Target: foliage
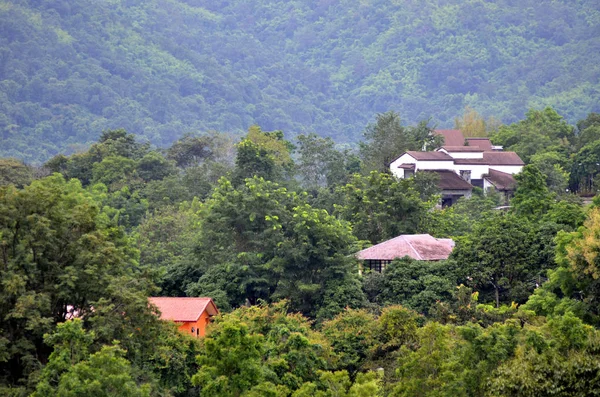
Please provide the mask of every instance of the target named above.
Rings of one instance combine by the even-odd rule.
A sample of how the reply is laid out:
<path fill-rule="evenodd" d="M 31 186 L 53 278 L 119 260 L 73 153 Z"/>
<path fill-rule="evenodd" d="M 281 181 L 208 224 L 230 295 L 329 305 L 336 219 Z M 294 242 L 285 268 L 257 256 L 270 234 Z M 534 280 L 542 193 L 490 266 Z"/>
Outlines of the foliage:
<path fill-rule="evenodd" d="M 347 150 L 342 152 L 335 149 L 335 144 L 331 138 L 322 138 L 313 133 L 306 135 L 300 135 L 297 137 L 298 143 L 298 151 L 299 157 L 297 167 L 298 174 L 302 181 L 302 185 L 309 191 L 328 186 L 342 185 L 346 183 L 349 178 L 351 173 L 360 171 L 357 166 L 360 161 L 356 155 Z"/>
<path fill-rule="evenodd" d="M 354 234 L 361 240 L 367 240 L 374 244 L 401 234 L 411 234 L 416 233 L 420 230 L 427 211 L 434 204 L 422 202 L 414 180 L 410 179 L 398 180 L 389 174 L 372 171 L 367 177 L 355 174 L 348 184 L 339 188 L 343 195 L 342 204 L 336 207 L 336 212 L 344 219 L 352 223 Z"/>
<path fill-rule="evenodd" d="M 596 78 L 598 72 L 596 2 L 511 2 L 413 2 L 402 6 L 381 0 L 369 2 L 270 2 L 214 1 L 209 4 L 178 0 L 164 2 L 153 0 L 141 4 L 128 2 L 42 1 L 3 1 L 0 24 L 5 27 L 2 50 L 0 139 L 3 143 L 0 154 L 40 163 L 60 152 L 71 153 L 94 141 L 102 130 L 124 128 L 163 148 L 190 131 L 220 130 L 241 133 L 253 124 L 291 132 L 318 132 L 339 142 L 355 142 L 373 114 L 395 109 L 409 124 L 435 115 L 434 122 L 449 128 L 467 105 L 486 116 L 494 115 L 508 124 L 521 118 L 523 109 L 552 105 L 573 123 L 595 108 L 598 89 Z"/>
<path fill-rule="evenodd" d="M 414 260 L 409 258 L 395 260 L 387 266 L 382 276 L 373 273 L 365 276 L 364 281 L 367 285 L 364 287 L 371 301 L 380 306 L 386 306 L 392 304 L 401 304 L 420 313 L 428 313 L 433 304 L 439 301 L 448 301 L 452 295 L 453 288 L 467 276 L 466 270 L 462 270 L 456 262 L 448 261 L 431 262 Z"/>
<path fill-rule="evenodd" d="M 467 105 L 461 118 L 457 117 L 454 120 L 454 128 L 460 130 L 465 137 L 486 137 L 496 132 L 500 126 L 500 122 L 492 117 L 490 117 L 487 121 L 473 108 Z"/>
<path fill-rule="evenodd" d="M 150 396 L 151 388 L 149 384 L 138 385 L 134 380 L 132 373 L 131 363 L 123 358 L 124 352 L 118 345 L 104 346 L 97 353 L 89 354 L 88 349 L 92 342 L 94 334 L 85 332 L 79 319 L 75 319 L 59 324 L 55 333 L 46 337 L 47 342 L 55 348 L 43 370 L 34 397 L 53 396 L 69 397 L 74 396 L 128 396 L 137 397 Z"/>
<path fill-rule="evenodd" d="M 522 158 L 525 163 L 528 163 L 533 155 L 548 151 L 562 151 L 567 150 L 569 146 L 575 139 L 574 128 L 567 123 L 552 107 L 546 107 L 544 110 L 538 110 L 530 109 L 526 114 L 526 118 L 516 123 L 500 127 L 497 134 L 492 135 L 493 141 L 497 144 L 504 146 L 504 150 L 508 150 L 515 151 Z"/>
<path fill-rule="evenodd" d="M 243 183 L 246 178 L 250 178 L 255 176 L 263 178 L 270 181 L 280 181 L 285 179 L 291 171 L 293 164 L 290 152 L 292 148 L 291 143 L 285 140 L 282 131 L 265 132 L 255 125 L 250 127 L 246 136 L 241 142 L 237 144 L 236 168 L 233 180 L 237 184 Z"/>
<path fill-rule="evenodd" d="M 482 298 L 488 299 L 489 288 L 491 286 L 497 308 L 501 302 L 524 302 L 535 286 L 534 282 L 546 264 L 538 260 L 535 239 L 535 231 L 526 219 L 507 214 L 496 214 L 476 225 L 471 233 L 459 239 L 456 246 L 451 255 L 451 259 L 457 262 L 458 266 L 472 279 L 472 283 L 476 290 L 482 293 Z"/>
<path fill-rule="evenodd" d="M 239 306 L 247 300 L 254 304 L 260 299 L 268 300 L 290 298 L 290 307 L 312 317 L 326 318 L 335 314 L 348 305 L 355 307 L 361 305 L 364 299 L 357 280 L 358 267 L 355 259 L 349 255 L 356 243 L 348 224 L 333 217 L 323 210 L 313 208 L 305 202 L 306 196 L 293 193 L 273 182 L 255 177 L 245 181 L 244 185 L 236 186 L 223 179 L 206 206 L 200 231 L 200 238 L 196 249 L 204 274 L 190 290 L 207 292 L 219 290 L 227 294 L 231 306 Z M 213 277 L 214 272 L 227 272 L 237 276 Z"/>
<path fill-rule="evenodd" d="M 544 177 L 538 168 L 534 165 L 526 165 L 519 174 L 515 175 L 517 186 L 514 196 L 510 202 L 512 211 L 516 214 L 521 216 L 533 218 L 540 218 L 549 208 L 553 202 L 554 195 L 550 193 L 544 179 Z"/>

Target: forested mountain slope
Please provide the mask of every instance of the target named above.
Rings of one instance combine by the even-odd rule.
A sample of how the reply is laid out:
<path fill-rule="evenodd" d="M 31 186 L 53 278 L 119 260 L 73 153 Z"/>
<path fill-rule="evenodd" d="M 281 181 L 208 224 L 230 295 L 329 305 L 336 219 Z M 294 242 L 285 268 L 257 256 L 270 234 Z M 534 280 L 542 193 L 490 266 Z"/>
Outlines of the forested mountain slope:
<path fill-rule="evenodd" d="M 506 123 L 518 120 L 528 108 L 551 105 L 571 123 L 600 108 L 600 8 L 595 0 L 562 1 L 514 0 L 485 1 L 433 0 L 249 1 L 237 0 L 117 0 L 95 1 L 73 0 L 2 0 L 0 10 L 0 156 L 15 156 L 32 162 L 45 160 L 59 151 L 72 151 L 97 139 L 103 129 L 120 128 L 145 137 L 158 146 L 167 145 L 185 132 L 207 130 L 242 131 L 255 122 L 267 130 L 280 129 L 290 134 L 314 131 L 340 142 L 356 140 L 374 113 L 395 109 L 410 123 L 433 116 L 433 121 L 447 128 L 466 105 Z"/>

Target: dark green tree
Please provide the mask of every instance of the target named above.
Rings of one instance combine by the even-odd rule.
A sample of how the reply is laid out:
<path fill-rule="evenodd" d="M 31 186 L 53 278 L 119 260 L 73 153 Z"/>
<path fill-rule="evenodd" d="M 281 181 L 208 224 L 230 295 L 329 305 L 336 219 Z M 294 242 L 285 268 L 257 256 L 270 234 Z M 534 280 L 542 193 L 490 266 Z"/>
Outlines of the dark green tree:
<path fill-rule="evenodd" d="M 338 215 L 352 224 L 354 234 L 361 240 L 367 240 L 374 244 L 399 235 L 417 233 L 422 229 L 427 211 L 432 203 L 426 203 L 421 200 L 421 196 L 413 179 L 399 180 L 388 174 L 374 171 L 366 176 L 355 174 L 348 185 L 339 188 L 343 195 L 343 202 L 335 208 Z"/>

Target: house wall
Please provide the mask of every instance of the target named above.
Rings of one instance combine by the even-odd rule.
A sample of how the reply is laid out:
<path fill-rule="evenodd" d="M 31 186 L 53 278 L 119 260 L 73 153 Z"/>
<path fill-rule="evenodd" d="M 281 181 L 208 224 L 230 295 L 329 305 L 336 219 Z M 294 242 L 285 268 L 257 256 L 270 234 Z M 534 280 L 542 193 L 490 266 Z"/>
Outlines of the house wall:
<path fill-rule="evenodd" d="M 484 174 L 488 174 L 490 168 L 488 165 L 474 164 L 455 164 L 454 167 L 456 173 L 460 175 L 461 170 L 471 170 L 471 179 L 482 179 Z"/>
<path fill-rule="evenodd" d="M 418 161 L 411 156 L 407 154 L 404 154 L 390 164 L 390 170 L 395 177 L 402 179 L 404 178 L 404 169 L 398 168 L 399 165 L 404 164 L 416 164 L 417 162 Z"/>
<path fill-rule="evenodd" d="M 416 171 L 423 170 L 454 170 L 454 163 L 451 161 L 425 161 L 421 160 L 416 163 Z"/>
<path fill-rule="evenodd" d="M 498 171 L 510 174 L 516 174 L 521 172 L 523 167 L 524 166 L 511 166 L 493 165 L 488 168 Z"/>
<path fill-rule="evenodd" d="M 206 334 L 206 327 L 210 321 L 210 317 L 206 311 L 204 311 L 198 320 L 194 322 L 187 322 L 177 323 L 179 331 L 183 333 L 197 337 L 204 337 Z M 194 328 L 194 332 L 192 334 L 192 328 Z"/>
<path fill-rule="evenodd" d="M 439 150 L 445 152 L 451 156 L 452 158 L 461 159 L 482 159 L 483 157 L 483 152 L 451 152 L 444 150 Z"/>

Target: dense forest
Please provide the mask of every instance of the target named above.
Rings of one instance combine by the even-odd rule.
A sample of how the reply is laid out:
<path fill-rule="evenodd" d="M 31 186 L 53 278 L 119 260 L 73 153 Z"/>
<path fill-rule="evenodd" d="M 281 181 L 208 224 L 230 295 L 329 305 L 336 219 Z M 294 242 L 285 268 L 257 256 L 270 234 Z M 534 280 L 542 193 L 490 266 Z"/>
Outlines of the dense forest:
<path fill-rule="evenodd" d="M 429 118 L 440 127 L 450 127 L 466 106 L 510 124 L 523 118 L 526 109 L 552 106 L 572 124 L 598 109 L 600 66 L 600 14 L 597 1 L 481 0 L 332 1 L 150 0 L 146 1 L 124 0 L 90 1 L 78 0 L 1 0 L 0 5 L 0 155 L 40 164 L 60 152 L 70 154 L 82 151 L 98 139 L 102 131 L 122 128 L 159 147 L 167 147 L 186 133 L 213 130 L 242 134 L 255 123 L 267 130 L 283 130 L 291 137 L 312 132 L 334 139 L 338 144 L 358 142 L 361 131 L 375 113 L 396 110 L 409 125 Z"/>
<path fill-rule="evenodd" d="M 600 194 L 583 203 L 582 196 L 597 193 L 600 157 L 600 115 L 592 113 L 572 126 L 552 108 L 529 110 L 521 121 L 499 127 L 470 110 L 456 122 L 472 134 L 485 134 L 527 159 L 508 209 L 498 210 L 500 195 L 475 189 L 473 196 L 441 209 L 436 178 L 422 172 L 409 179 L 396 180 L 386 168 L 389 157 L 411 149 L 436 145 L 430 124 L 403 125 L 397 112 L 380 113 L 365 129 L 358 150 L 340 149 L 332 139 L 310 134 L 289 138 L 281 131 L 265 131 L 255 124 L 239 139 L 223 133 L 188 134 L 160 150 L 122 129 L 104 131 L 88 151 L 53 157 L 37 168 L 12 159 L 0 159 L 0 394 L 11 396 L 227 396 L 236 397 L 507 396 L 588 396 L 600 391 L 600 272 L 599 268 Z M 403 233 L 424 233 L 456 240 L 455 248 L 448 260 L 433 262 L 396 259 L 382 273 L 362 271 L 352 253 Z M 204 338 L 196 339 L 177 331 L 173 323 L 160 321 L 147 296 L 211 296 L 221 310 Z"/>

